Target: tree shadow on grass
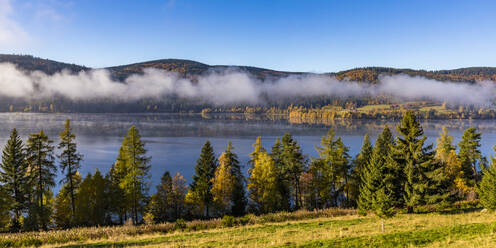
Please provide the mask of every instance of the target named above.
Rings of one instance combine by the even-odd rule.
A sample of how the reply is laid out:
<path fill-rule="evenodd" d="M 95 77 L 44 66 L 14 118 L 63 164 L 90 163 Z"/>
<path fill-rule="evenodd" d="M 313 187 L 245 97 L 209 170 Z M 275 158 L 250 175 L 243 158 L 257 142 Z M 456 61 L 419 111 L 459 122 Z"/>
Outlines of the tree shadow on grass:
<path fill-rule="evenodd" d="M 132 247 L 157 244 L 163 244 L 167 243 L 167 239 L 156 238 L 154 239 L 150 239 L 131 241 L 125 241 L 107 242 L 109 241 L 104 242 L 87 244 L 76 244 L 57 246 L 57 248 L 100 248 L 113 247 L 117 248 L 122 247 Z"/>
<path fill-rule="evenodd" d="M 313 241 L 297 246 L 298 247 L 354 247 L 358 248 L 367 247 L 409 247 L 413 246 L 418 247 L 422 247 L 435 242 L 439 242 L 445 240 L 449 237 L 455 237 L 459 239 L 469 239 L 475 235 L 479 235 L 493 233 L 496 229 L 496 223 L 475 223 L 473 224 L 469 224 L 446 227 L 441 227 L 424 230 L 416 230 L 401 232 L 382 234 L 371 236 L 366 235 L 362 236 L 337 238 L 336 239 Z M 294 245 L 285 245 L 284 247 L 297 247 Z"/>
<path fill-rule="evenodd" d="M 482 208 L 474 207 L 470 207 L 472 208 L 454 209 L 446 209 L 431 211 L 422 211 L 414 213 L 416 214 L 430 214 L 435 213 L 443 215 L 451 215 L 467 213 L 477 212 L 482 210 Z"/>

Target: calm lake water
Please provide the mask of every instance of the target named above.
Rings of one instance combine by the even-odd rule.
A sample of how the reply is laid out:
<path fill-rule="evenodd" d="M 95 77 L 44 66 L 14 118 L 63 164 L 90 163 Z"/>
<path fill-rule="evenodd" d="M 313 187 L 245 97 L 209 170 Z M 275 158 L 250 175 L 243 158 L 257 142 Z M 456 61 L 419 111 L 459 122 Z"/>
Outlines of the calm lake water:
<path fill-rule="evenodd" d="M 59 114 L 3 113 L 0 117 L 0 145 L 4 145 L 12 128 L 16 127 L 24 140 L 29 133 L 42 129 L 58 144 L 58 134 L 63 128 L 65 118 L 70 118 L 73 129 L 77 136 L 77 140 L 80 152 L 84 154 L 84 159 L 81 170 L 82 174 L 92 173 L 97 169 L 105 173 L 109 170 L 115 159 L 124 136 L 131 125 L 135 125 L 140 131 L 152 160 L 151 177 L 152 185 L 156 185 L 160 180 L 161 175 L 167 170 L 173 173 L 180 172 L 189 182 L 194 172 L 195 162 L 205 141 L 210 140 L 217 155 L 224 151 L 228 141 L 232 142 L 245 171 L 247 171 L 248 154 L 252 152 L 252 146 L 257 136 L 262 136 L 262 143 L 269 150 L 277 138 L 288 132 L 293 134 L 309 158 L 316 155 L 315 146 L 319 144 L 322 136 L 332 127 L 350 149 L 350 155 L 354 156 L 359 152 L 363 137 L 367 133 L 374 139 L 386 124 L 393 128 L 398 121 L 366 121 L 362 120 L 344 121 L 339 121 L 331 125 L 292 124 L 285 120 L 274 121 L 265 119 L 261 116 L 247 116 L 240 114 L 213 115 L 208 118 L 204 118 L 199 114 Z M 443 125 L 448 127 L 451 135 L 455 137 L 455 142 L 459 141 L 465 128 L 472 126 L 479 128 L 483 132 L 482 139 L 482 150 L 485 156 L 493 156 L 492 146 L 496 144 L 496 121 L 489 121 L 449 120 L 447 121 L 426 121 L 422 123 L 429 143 L 434 143 Z M 155 187 L 150 187 L 153 192 Z"/>

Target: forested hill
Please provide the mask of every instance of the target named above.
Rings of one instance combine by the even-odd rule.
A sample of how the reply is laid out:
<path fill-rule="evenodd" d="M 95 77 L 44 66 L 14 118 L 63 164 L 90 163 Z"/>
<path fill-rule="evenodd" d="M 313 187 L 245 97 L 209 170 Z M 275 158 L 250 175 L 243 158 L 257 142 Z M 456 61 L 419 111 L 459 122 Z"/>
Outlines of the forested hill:
<path fill-rule="evenodd" d="M 404 102 L 393 97 L 383 96 L 364 96 L 360 97 L 332 96 L 284 97 L 274 98 L 262 93 L 259 101 L 251 104 L 245 103 L 216 104 L 210 100 L 207 96 L 199 95 L 188 97 L 182 97 L 172 94 L 160 98 L 146 97 L 125 99 L 109 97 L 71 99 L 65 95 L 56 95 L 44 98 L 29 96 L 24 97 L 4 96 L 0 97 L 0 112 L 141 112 L 184 113 L 188 112 L 239 113 L 266 113 L 270 115 L 286 115 L 297 119 L 297 122 L 305 122 L 338 118 L 392 118 L 401 114 L 404 109 L 412 109 L 426 113 L 437 118 L 496 118 L 496 108 L 485 111 L 473 106 L 461 106 L 432 101 Z M 154 68 L 178 73 L 182 77 L 187 78 L 194 82 L 199 82 L 201 76 L 213 71 L 240 71 L 248 73 L 253 77 L 267 82 L 293 75 L 308 74 L 313 75 L 313 73 L 279 71 L 247 66 L 211 65 L 189 60 L 173 59 L 164 59 L 104 68 L 109 71 L 112 78 L 117 81 L 123 81 L 131 75 L 143 73 L 146 68 Z M 419 76 L 442 81 L 475 82 L 479 80 L 491 80 L 496 81 L 496 67 L 474 67 L 451 70 L 432 71 L 378 67 L 367 67 L 338 72 L 321 74 L 329 77 L 333 76 L 340 80 L 347 81 L 357 81 L 367 83 L 377 83 L 381 76 L 404 74 L 412 76 Z M 63 71 L 74 73 L 91 70 L 95 68 L 49 60 L 26 55 L 0 55 L 0 63 L 11 63 L 16 65 L 18 69 L 27 72 L 40 71 L 50 75 Z"/>
<path fill-rule="evenodd" d="M 212 70 L 220 70 L 229 69 L 245 71 L 260 79 L 283 77 L 294 74 L 302 74 L 302 72 L 293 72 L 279 71 L 261 68 L 246 66 L 214 65 L 209 65 L 194 61 L 177 59 L 164 59 L 104 68 L 109 70 L 115 79 L 122 80 L 135 73 L 142 73 L 144 68 L 154 68 L 177 72 L 184 77 L 193 78 Z M 474 82 L 478 80 L 491 80 L 496 81 L 496 67 L 472 67 L 449 70 L 429 71 L 423 70 L 401 69 L 382 67 L 363 67 L 338 72 L 328 73 L 341 80 L 345 80 L 376 83 L 381 75 L 389 75 L 406 74 L 412 76 L 421 76 L 442 81 L 459 81 Z M 61 71 L 65 69 L 71 72 L 77 72 L 92 69 L 88 67 L 39 58 L 27 55 L 5 55 L 0 54 L 0 63 L 7 62 L 15 64 L 21 69 L 28 71 L 40 70 L 48 74 L 52 74 Z"/>
<path fill-rule="evenodd" d="M 449 70 L 429 71 L 423 70 L 401 69 L 382 67 L 366 67 L 362 68 L 357 68 L 336 73 L 330 73 L 340 80 L 345 80 L 374 83 L 377 83 L 380 76 L 404 74 L 412 76 L 419 76 L 440 81 L 471 82 L 474 82 L 484 80 L 489 80 L 496 81 L 496 67 L 471 67 Z"/>
<path fill-rule="evenodd" d="M 194 79 L 197 76 L 213 70 L 224 70 L 229 69 L 247 72 L 260 79 L 283 77 L 293 74 L 302 74 L 299 72 L 286 72 L 254 67 L 246 66 L 214 65 L 209 65 L 190 60 L 174 59 L 163 59 L 131 64 L 104 68 L 110 71 L 113 77 L 121 81 L 133 74 L 142 73 L 145 68 L 153 68 L 176 72 L 185 77 Z M 89 70 L 93 68 L 83 66 L 34 57 L 29 55 L 12 55 L 0 54 L 0 63 L 11 63 L 17 65 L 17 67 L 25 71 L 33 71 L 38 70 L 50 74 L 62 71 L 64 69 L 74 73 L 85 70 Z"/>
<path fill-rule="evenodd" d="M 190 78 L 194 78 L 209 71 L 216 71 L 232 69 L 247 72 L 260 79 L 283 77 L 293 74 L 302 74 L 299 72 L 293 72 L 277 71 L 268 69 L 246 66 L 213 65 L 209 65 L 190 60 L 172 59 L 163 59 L 161 60 L 157 60 L 138 63 L 107 68 L 117 79 L 122 80 L 135 73 L 142 73 L 144 68 L 153 68 L 176 72 L 185 77 Z"/>
<path fill-rule="evenodd" d="M 67 70 L 74 73 L 84 70 L 88 70 L 90 68 L 83 66 L 72 64 L 59 62 L 51 60 L 39 58 L 28 55 L 14 55 L 0 54 L 0 63 L 10 63 L 15 64 L 19 68 L 26 71 L 33 71 L 38 70 L 50 75 L 63 70 Z"/>

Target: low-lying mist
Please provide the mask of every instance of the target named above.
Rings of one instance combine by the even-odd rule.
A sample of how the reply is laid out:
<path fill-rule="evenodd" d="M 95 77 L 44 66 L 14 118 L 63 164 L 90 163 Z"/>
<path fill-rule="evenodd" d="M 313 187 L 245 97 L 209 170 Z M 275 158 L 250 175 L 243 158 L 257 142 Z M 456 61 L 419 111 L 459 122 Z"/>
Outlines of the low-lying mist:
<path fill-rule="evenodd" d="M 113 80 L 109 71 L 101 69 L 80 72 L 76 74 L 65 71 L 49 75 L 39 71 L 31 72 L 22 71 L 12 64 L 2 63 L 0 67 L 0 95 L 13 98 L 38 99 L 61 96 L 73 100 L 114 99 L 120 101 L 132 101 L 145 98 L 153 98 L 157 99 L 173 96 L 189 99 L 200 99 L 215 105 L 244 104 L 265 104 L 265 99 L 269 98 L 273 101 L 297 97 L 308 97 L 323 96 L 338 97 L 389 96 L 403 100 L 428 100 L 453 104 L 485 106 L 492 106 L 496 90 L 495 82 L 485 81 L 476 83 L 442 82 L 421 77 L 411 77 L 406 75 L 386 76 L 381 77 L 378 84 L 371 84 L 348 81 L 340 81 L 327 75 L 308 74 L 302 75 L 294 75 L 282 78 L 261 81 L 248 73 L 238 70 L 230 69 L 222 71 L 212 71 L 195 79 L 194 81 L 180 77 L 177 73 L 151 68 L 145 69 L 143 74 L 136 74 L 129 77 L 123 82 Z"/>

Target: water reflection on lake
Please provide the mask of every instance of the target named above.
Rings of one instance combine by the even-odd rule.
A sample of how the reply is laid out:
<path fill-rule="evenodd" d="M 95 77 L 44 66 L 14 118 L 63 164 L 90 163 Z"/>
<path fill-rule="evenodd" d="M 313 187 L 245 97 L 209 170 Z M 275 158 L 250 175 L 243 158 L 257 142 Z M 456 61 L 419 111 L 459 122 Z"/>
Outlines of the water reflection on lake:
<path fill-rule="evenodd" d="M 394 127 L 398 121 L 386 121 L 356 120 L 336 121 L 330 126 L 302 124 L 292 124 L 285 120 L 269 120 L 261 116 L 246 116 L 242 114 L 226 114 L 212 115 L 206 118 L 198 114 L 50 114 L 2 113 L 0 117 L 0 145 L 4 145 L 12 128 L 16 127 L 24 139 L 28 134 L 42 129 L 58 144 L 58 134 L 63 128 L 64 119 L 71 118 L 73 130 L 76 134 L 80 152 L 84 154 L 84 159 L 81 170 L 82 174 L 93 173 L 97 168 L 106 173 L 116 158 L 121 141 L 127 130 L 131 125 L 135 125 L 140 131 L 152 160 L 151 176 L 153 186 L 158 182 L 164 171 L 168 169 L 171 173 L 180 172 L 189 181 L 194 171 L 195 162 L 200 152 L 201 147 L 206 140 L 210 140 L 217 155 L 225 149 L 228 141 L 232 142 L 238 156 L 246 171 L 247 167 L 248 155 L 252 150 L 252 146 L 257 136 L 262 136 L 262 141 L 267 150 L 273 145 L 275 138 L 287 132 L 292 133 L 296 138 L 305 152 L 309 157 L 317 155 L 314 146 L 319 144 L 322 136 L 332 127 L 350 149 L 350 154 L 354 156 L 360 149 L 363 136 L 367 132 L 373 139 L 387 125 Z M 451 135 L 455 137 L 455 142 L 459 141 L 465 128 L 472 126 L 479 128 L 483 133 L 482 137 L 483 153 L 487 156 L 492 155 L 492 146 L 496 144 L 496 130 L 495 121 L 487 120 L 453 120 L 437 121 L 429 120 L 422 123 L 429 143 L 434 143 L 443 125 L 448 127 Z"/>

